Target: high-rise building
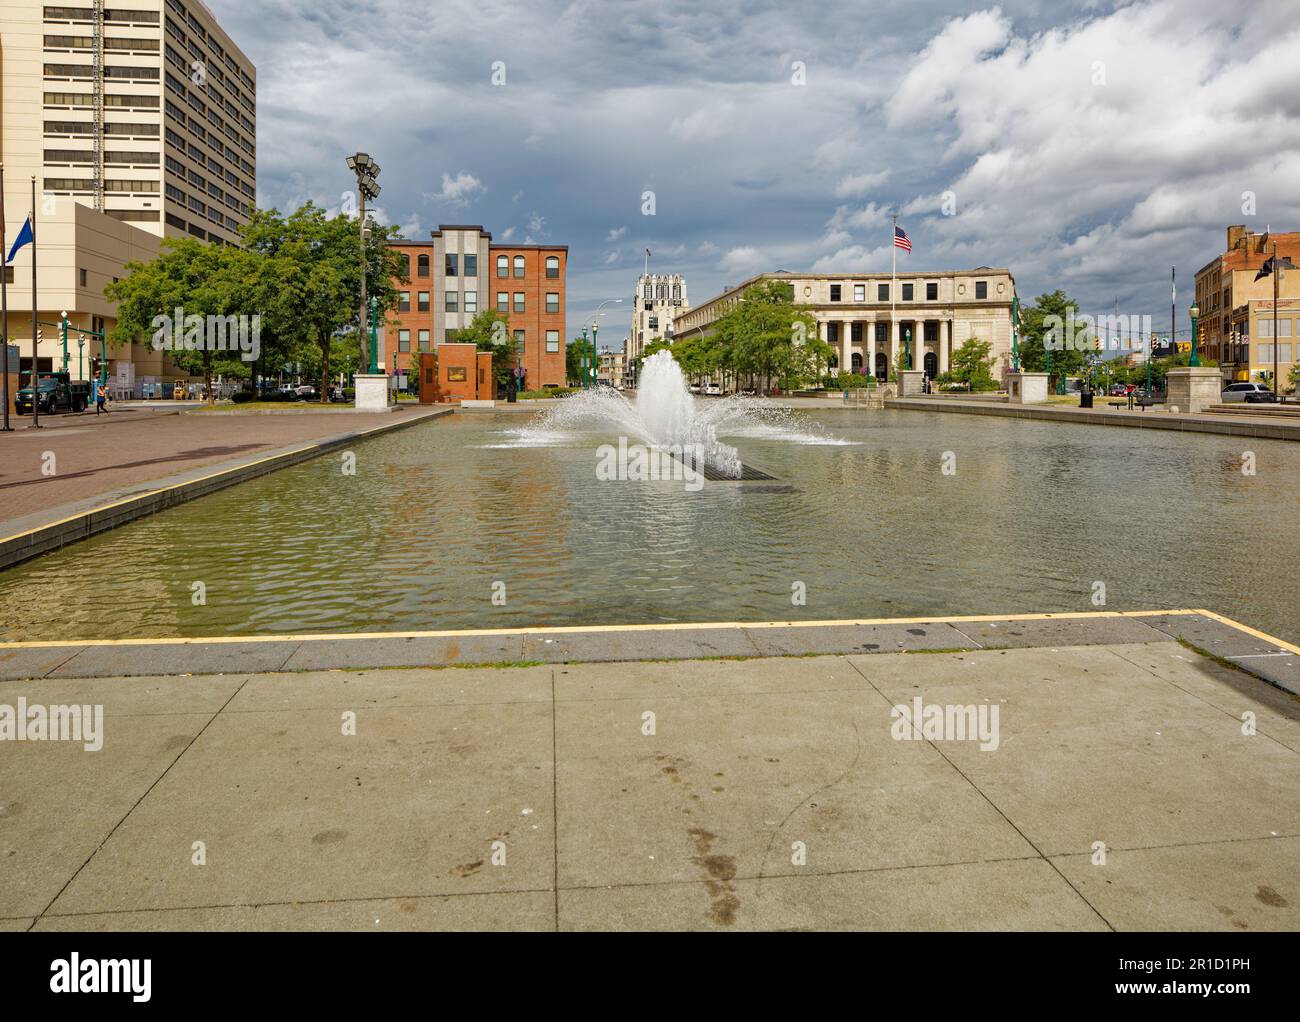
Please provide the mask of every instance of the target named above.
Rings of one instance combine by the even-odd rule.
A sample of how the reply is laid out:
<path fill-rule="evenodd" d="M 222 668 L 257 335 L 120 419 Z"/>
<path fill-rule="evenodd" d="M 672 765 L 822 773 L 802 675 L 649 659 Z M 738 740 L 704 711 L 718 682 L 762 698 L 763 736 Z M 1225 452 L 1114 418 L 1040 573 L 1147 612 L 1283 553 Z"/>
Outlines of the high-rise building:
<path fill-rule="evenodd" d="M 634 292 L 632 321 L 627 350 L 627 373 L 634 378 L 636 360 L 640 357 L 646 345 L 657 339 L 673 340 L 675 319 L 690 309 L 685 279 L 679 274 L 647 274 L 639 277 Z"/>
<path fill-rule="evenodd" d="M 0 157 L 4 164 L 6 217 L 10 240 L 30 208 L 35 184 L 38 243 L 38 319 L 42 322 L 39 369 L 60 368 L 63 356 L 57 324 L 66 311 L 72 331 L 112 329 L 116 307 L 103 297 L 103 286 L 124 275 L 127 261 L 152 259 L 162 237 L 193 237 L 218 243 L 235 242 L 256 201 L 256 69 L 200 0 L 125 0 L 125 7 L 107 7 L 99 0 L 49 5 L 20 0 L 0 0 Z M 110 385 L 121 392 L 138 393 L 141 379 L 175 377 L 169 362 L 144 342 L 106 349 Z M 10 336 L 30 363 L 29 247 L 9 267 Z M 90 344 L 98 364 L 99 343 Z"/>
<path fill-rule="evenodd" d="M 390 243 L 407 257 L 407 283 L 394 282 L 399 291 L 399 306 L 386 333 L 388 367 L 404 371 L 412 364 L 412 356 L 456 340 L 458 332 L 468 327 L 479 312 L 492 308 L 509 316 L 508 326 L 518 346 L 525 388 L 559 387 L 565 385 L 565 320 L 568 245 L 520 245 L 492 243 L 492 235 L 479 225 L 440 225 L 428 242 L 403 240 Z"/>

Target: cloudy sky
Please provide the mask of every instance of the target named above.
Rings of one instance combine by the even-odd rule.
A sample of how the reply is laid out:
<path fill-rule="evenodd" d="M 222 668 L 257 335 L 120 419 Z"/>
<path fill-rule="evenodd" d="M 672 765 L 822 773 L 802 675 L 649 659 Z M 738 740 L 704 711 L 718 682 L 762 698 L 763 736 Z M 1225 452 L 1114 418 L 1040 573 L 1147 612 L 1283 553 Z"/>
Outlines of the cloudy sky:
<path fill-rule="evenodd" d="M 1193 272 L 1222 249 L 1225 224 L 1300 230 L 1300 21 L 1290 0 L 1132 2 L 1005 0 L 1000 5 L 922 0 L 810 2 L 633 0 L 207 0 L 216 15 L 259 67 L 259 203 L 286 209 L 308 199 L 336 209 L 350 181 L 343 158 L 362 148 L 382 163 L 382 215 L 414 239 L 442 223 L 482 223 L 499 239 L 569 244 L 569 327 L 575 333 L 602 299 L 629 296 L 649 246 L 652 270 L 683 272 L 694 304 L 762 269 L 880 272 L 890 266 L 889 214 L 896 209 L 915 246 L 899 270 L 1009 266 L 1026 298 L 1060 286 L 1091 312 L 1152 313 L 1156 330 L 1169 326 L 1169 266 L 1179 268 L 1179 328 L 1185 328 Z M 602 347 L 627 333 L 627 302 L 602 320 Z M 646 191 L 654 192 L 654 216 L 642 214 Z"/>

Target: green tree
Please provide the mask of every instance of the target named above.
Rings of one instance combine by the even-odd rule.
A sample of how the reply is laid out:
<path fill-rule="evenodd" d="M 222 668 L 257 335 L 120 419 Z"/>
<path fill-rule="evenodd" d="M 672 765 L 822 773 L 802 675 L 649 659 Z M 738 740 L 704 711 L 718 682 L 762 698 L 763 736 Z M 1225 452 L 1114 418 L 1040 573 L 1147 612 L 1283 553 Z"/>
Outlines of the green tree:
<path fill-rule="evenodd" d="M 992 368 L 994 361 L 991 355 L 992 343 L 972 337 L 961 344 L 952 354 L 949 371 L 938 376 L 939 384 L 965 384 L 970 391 L 985 391 L 996 390 L 998 386 L 992 375 Z"/>
<path fill-rule="evenodd" d="M 595 357 L 595 341 L 590 338 L 585 339 L 580 336 L 572 339 L 566 347 L 566 378 L 568 383 L 573 386 L 578 386 L 582 384 L 584 371 L 584 357 L 588 373 Z"/>
<path fill-rule="evenodd" d="M 1060 289 L 1051 293 L 1038 296 L 1033 306 L 1022 310 L 1020 352 L 1021 369 L 1030 372 L 1047 372 L 1047 352 L 1045 340 L 1050 331 L 1055 343 L 1050 355 L 1051 383 L 1060 378 L 1077 372 L 1085 363 L 1086 352 L 1078 347 L 1073 338 L 1066 336 L 1065 324 L 1078 315 L 1078 306 Z M 1091 346 L 1092 338 L 1083 338 L 1087 346 Z"/>
<path fill-rule="evenodd" d="M 477 313 L 469 326 L 459 331 L 456 338 L 459 343 L 474 343 L 479 351 L 491 352 L 493 356 L 492 367 L 494 379 L 499 386 L 508 386 L 519 361 L 518 344 L 509 327 L 509 315 L 494 308 L 489 308 Z"/>
<path fill-rule="evenodd" d="M 109 336 L 115 343 L 128 343 L 145 334 L 156 348 L 167 347 L 173 364 L 190 373 L 202 373 L 208 401 L 213 401 L 211 382 L 214 373 L 243 377 L 250 372 L 249 364 L 242 359 L 237 342 L 232 350 L 214 350 L 215 338 L 207 331 L 207 317 L 252 317 L 257 311 L 246 283 L 255 273 L 257 256 L 232 247 L 205 244 L 193 238 L 164 239 L 159 256 L 148 263 L 132 262 L 127 265 L 127 276 L 104 287 L 105 297 L 118 303 L 117 323 Z M 202 327 L 191 325 L 193 316 L 202 318 Z M 181 320 L 174 320 L 179 308 Z"/>
<path fill-rule="evenodd" d="M 747 288 L 716 322 L 714 332 L 719 366 L 763 379 L 764 392 L 770 392 L 773 379 L 792 387 L 821 378 L 834 350 L 819 338 L 816 322 L 808 311 L 794 304 L 792 287 L 787 281 L 768 279 Z"/>
<path fill-rule="evenodd" d="M 241 234 L 247 248 L 268 258 L 260 296 L 271 314 L 276 338 L 290 348 L 305 343 L 314 345 L 321 383 L 320 401 L 327 401 L 331 365 L 338 353 L 337 338 L 347 335 L 360 356 L 359 313 L 361 281 L 361 255 L 357 221 L 342 215 L 329 217 L 324 209 L 310 202 L 285 217 L 274 209 L 257 212 Z M 381 323 L 389 310 L 396 308 L 399 282 L 408 283 L 406 258 L 383 242 L 398 235 L 397 227 L 372 224 L 365 251 L 367 296 L 376 300 L 377 317 Z"/>

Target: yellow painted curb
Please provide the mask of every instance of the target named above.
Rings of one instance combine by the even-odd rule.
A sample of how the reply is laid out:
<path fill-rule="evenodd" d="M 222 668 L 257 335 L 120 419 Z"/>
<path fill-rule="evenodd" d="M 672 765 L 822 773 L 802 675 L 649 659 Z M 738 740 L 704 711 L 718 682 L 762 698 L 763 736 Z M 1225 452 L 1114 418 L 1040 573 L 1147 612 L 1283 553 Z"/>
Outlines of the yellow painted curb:
<path fill-rule="evenodd" d="M 748 629 L 958 623 L 1010 621 L 1105 619 L 1166 615 L 1206 615 L 1296 652 L 1296 648 L 1207 611 L 1194 609 L 1076 612 L 890 618 L 840 619 L 811 621 L 699 622 L 574 626 L 527 626 L 480 629 L 346 633 L 279 634 L 240 636 L 135 638 L 107 640 L 48 640 L 0 643 L 0 650 L 66 647 L 70 646 L 101 647 L 150 645 L 171 645 L 330 641 L 372 639 L 459 638 L 507 635 L 589 634 L 741 628 Z"/>

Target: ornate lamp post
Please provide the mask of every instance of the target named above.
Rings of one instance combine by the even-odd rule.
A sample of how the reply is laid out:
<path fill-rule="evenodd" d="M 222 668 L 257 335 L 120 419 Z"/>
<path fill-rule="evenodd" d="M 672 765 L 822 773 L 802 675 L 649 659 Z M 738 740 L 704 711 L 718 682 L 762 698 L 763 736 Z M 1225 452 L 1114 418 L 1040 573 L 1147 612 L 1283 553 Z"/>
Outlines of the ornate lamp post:
<path fill-rule="evenodd" d="M 61 313 L 60 325 L 62 348 L 62 371 L 66 373 L 68 370 L 69 359 L 68 346 L 68 316 L 66 310 Z"/>
<path fill-rule="evenodd" d="M 1199 309 L 1196 303 L 1193 303 L 1189 310 L 1191 323 L 1191 351 L 1189 365 L 1195 367 L 1200 365 L 1197 348 L 1197 321 L 1199 313 Z"/>

